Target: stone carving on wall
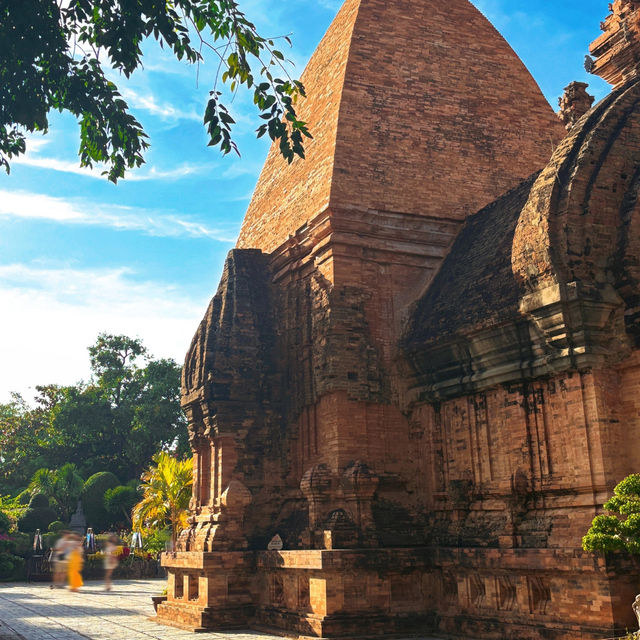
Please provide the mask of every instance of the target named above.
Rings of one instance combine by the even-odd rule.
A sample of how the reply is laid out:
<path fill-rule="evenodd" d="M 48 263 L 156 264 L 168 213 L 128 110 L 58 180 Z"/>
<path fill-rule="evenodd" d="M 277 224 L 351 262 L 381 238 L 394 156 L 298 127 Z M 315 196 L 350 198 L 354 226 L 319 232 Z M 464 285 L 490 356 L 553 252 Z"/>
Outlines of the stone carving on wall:
<path fill-rule="evenodd" d="M 378 477 L 370 471 L 366 464 L 356 461 L 347 467 L 340 477 L 335 476 L 326 464 L 313 465 L 303 476 L 300 487 L 307 501 L 309 512 L 309 541 L 314 548 L 353 548 L 359 545 L 369 546 L 375 543 L 371 533 L 373 525 L 372 502 L 378 483 Z"/>
<path fill-rule="evenodd" d="M 515 583 L 512 577 L 506 575 L 497 577 L 496 581 L 498 601 L 498 609 L 506 611 L 513 611 L 517 602 L 517 592 Z"/>
<path fill-rule="evenodd" d="M 537 577 L 528 577 L 527 582 L 529 590 L 529 601 L 531 614 L 532 613 L 543 615 L 548 614 L 551 602 L 551 594 L 549 585 L 543 578 Z"/>

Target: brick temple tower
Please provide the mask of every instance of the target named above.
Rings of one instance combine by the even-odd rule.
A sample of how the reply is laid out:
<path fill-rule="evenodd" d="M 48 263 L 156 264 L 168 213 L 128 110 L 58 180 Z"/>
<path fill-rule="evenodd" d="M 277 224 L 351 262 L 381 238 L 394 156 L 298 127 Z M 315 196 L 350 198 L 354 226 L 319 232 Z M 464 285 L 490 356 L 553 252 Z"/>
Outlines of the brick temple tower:
<path fill-rule="evenodd" d="M 557 263 L 566 246 L 553 215 L 566 193 L 554 192 L 553 170 L 566 171 L 565 190 L 581 186 L 594 128 L 604 134 L 617 124 L 632 127 L 616 149 L 628 162 L 616 165 L 633 187 L 635 128 L 605 116 L 633 99 L 619 94 L 580 119 L 559 147 L 566 132 L 525 67 L 489 22 L 466 0 L 347 0 L 302 75 L 308 96 L 298 111 L 315 136 L 306 146 L 307 159 L 285 164 L 275 146 L 269 154 L 235 248 L 230 252 L 219 287 L 194 338 L 183 371 L 183 398 L 194 456 L 194 486 L 189 529 L 182 533 L 177 551 L 163 558 L 169 573 L 169 596 L 158 612 L 159 620 L 195 630 L 258 626 L 306 636 L 341 637 L 383 632 L 456 631 L 483 637 L 542 638 L 603 637 L 575 634 L 584 619 L 588 633 L 604 633 L 619 619 L 607 569 L 578 552 L 580 531 L 625 464 L 606 465 L 605 436 L 591 431 L 610 417 L 620 363 L 633 372 L 632 323 L 618 307 L 635 301 L 634 241 L 629 243 L 621 289 L 591 286 L 590 279 L 605 280 L 615 243 L 590 231 L 567 238 L 588 244 L 595 257 L 580 271 L 574 258 L 559 272 Z M 589 617 L 581 607 L 557 604 L 558 593 L 584 578 L 599 594 L 599 611 Z M 603 197 L 601 190 L 584 192 L 585 203 Z M 284 548 L 266 550 L 275 535 Z M 576 228 L 598 223 L 583 215 Z M 554 459 L 568 453 L 583 458 L 572 461 Z M 611 145 L 598 151 L 605 165 Z M 588 424 L 575 426 L 576 410 Z"/>

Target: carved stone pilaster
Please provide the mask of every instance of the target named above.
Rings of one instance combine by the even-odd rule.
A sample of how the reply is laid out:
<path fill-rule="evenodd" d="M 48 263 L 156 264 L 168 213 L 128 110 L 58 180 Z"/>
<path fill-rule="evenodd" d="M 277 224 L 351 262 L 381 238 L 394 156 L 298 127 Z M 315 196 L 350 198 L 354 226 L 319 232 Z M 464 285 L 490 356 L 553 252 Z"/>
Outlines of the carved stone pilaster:
<path fill-rule="evenodd" d="M 195 549 L 208 552 L 215 551 L 241 551 L 248 548 L 248 543 L 243 528 L 245 512 L 252 500 L 252 494 L 242 482 L 233 479 L 222 493 L 219 504 L 211 514 L 205 517 L 196 519 Z"/>
<path fill-rule="evenodd" d="M 308 500 L 309 518 L 309 525 L 311 530 L 316 529 L 322 522 L 333 494 L 332 493 L 333 478 L 330 470 L 326 464 L 317 464 L 310 468 L 304 475 L 301 481 L 300 488 L 304 496 Z"/>
<path fill-rule="evenodd" d="M 372 502 L 380 480 L 369 468 L 364 462 L 357 461 L 345 469 L 342 476 L 342 484 L 345 502 L 349 511 L 362 534 L 364 544 L 371 545 L 375 542 Z"/>

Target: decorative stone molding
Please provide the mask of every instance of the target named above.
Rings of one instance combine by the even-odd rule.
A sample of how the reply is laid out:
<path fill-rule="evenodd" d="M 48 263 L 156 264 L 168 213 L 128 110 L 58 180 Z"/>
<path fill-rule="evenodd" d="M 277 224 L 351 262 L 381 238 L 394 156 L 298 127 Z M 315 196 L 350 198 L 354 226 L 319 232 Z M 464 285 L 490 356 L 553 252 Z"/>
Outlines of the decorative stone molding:
<path fill-rule="evenodd" d="M 633 77 L 637 75 L 640 64 L 640 3 L 635 0 L 616 0 L 610 5 L 611 13 L 600 26 L 604 33 L 590 45 L 590 51 L 594 59 L 590 65 L 590 72 L 601 77 L 617 88 Z"/>

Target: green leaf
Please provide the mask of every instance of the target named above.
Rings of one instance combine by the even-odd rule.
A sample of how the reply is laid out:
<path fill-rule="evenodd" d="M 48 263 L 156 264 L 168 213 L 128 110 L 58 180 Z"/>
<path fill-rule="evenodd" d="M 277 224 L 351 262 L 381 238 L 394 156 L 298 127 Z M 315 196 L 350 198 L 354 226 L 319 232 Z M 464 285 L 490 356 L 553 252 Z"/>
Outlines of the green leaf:
<path fill-rule="evenodd" d="M 82 166 L 103 161 L 107 178 L 115 183 L 129 169 L 142 165 L 148 144 L 146 134 L 121 96 L 115 84 L 106 79 L 106 71 L 119 72 L 128 77 L 142 65 L 141 42 L 152 36 L 163 48 L 166 43 L 177 59 L 193 63 L 206 60 L 205 55 L 214 42 L 220 41 L 218 51 L 230 51 L 220 71 L 220 81 L 230 84 L 233 93 L 242 85 L 250 89 L 256 86 L 254 100 L 259 116 L 272 109 L 268 117 L 278 119 L 287 114 L 287 126 L 272 125 L 269 129 L 287 159 L 302 154 L 300 145 L 292 145 L 283 136 L 298 127 L 290 100 L 304 94 L 304 87 L 296 80 L 274 78 L 269 68 L 285 58 L 280 51 L 272 49 L 276 39 L 264 39 L 234 1 L 182 0 L 178 3 L 121 2 L 117 12 L 106 0 L 74 0 L 67 5 L 36 0 L 5 3 L 0 24 L 0 42 L 7 43 L 2 57 L 16 66 L 7 74 L 0 65 L 0 105 L 0 166 L 9 173 L 11 158 L 25 152 L 13 130 L 48 131 L 48 114 L 51 110 L 66 111 L 77 117 L 80 125 L 79 154 Z M 222 120 L 228 135 L 210 137 L 226 152 L 237 149 L 231 135 L 232 119 Z M 208 105 L 203 120 L 207 127 L 221 104 Z M 87 54 L 78 60 L 70 46 L 79 42 Z M 93 52 L 99 50 L 107 53 L 99 60 Z M 219 97 L 216 76 L 212 93 Z M 198 33 L 193 41 L 192 23 Z M 290 45 L 290 37 L 282 37 Z"/>

